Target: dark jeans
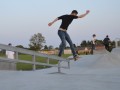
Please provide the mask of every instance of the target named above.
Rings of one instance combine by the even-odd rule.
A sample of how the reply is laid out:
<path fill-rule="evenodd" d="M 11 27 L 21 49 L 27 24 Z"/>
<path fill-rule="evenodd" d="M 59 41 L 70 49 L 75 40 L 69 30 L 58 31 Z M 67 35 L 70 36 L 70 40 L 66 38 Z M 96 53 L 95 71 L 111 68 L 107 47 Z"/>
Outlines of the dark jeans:
<path fill-rule="evenodd" d="M 92 44 L 92 50 L 95 50 L 95 44 Z"/>
<path fill-rule="evenodd" d="M 110 52 L 110 49 L 109 44 L 105 44 L 105 49 Z"/>
<path fill-rule="evenodd" d="M 91 54 L 93 54 L 93 50 L 95 50 L 95 44 L 92 44 L 91 50 Z"/>
<path fill-rule="evenodd" d="M 70 37 L 66 31 L 64 31 L 58 30 L 58 34 L 61 40 L 61 42 L 59 50 L 60 50 L 58 56 L 61 56 L 66 46 L 66 41 L 69 43 L 73 56 L 77 55 L 76 54 L 74 47 L 74 46 Z"/>

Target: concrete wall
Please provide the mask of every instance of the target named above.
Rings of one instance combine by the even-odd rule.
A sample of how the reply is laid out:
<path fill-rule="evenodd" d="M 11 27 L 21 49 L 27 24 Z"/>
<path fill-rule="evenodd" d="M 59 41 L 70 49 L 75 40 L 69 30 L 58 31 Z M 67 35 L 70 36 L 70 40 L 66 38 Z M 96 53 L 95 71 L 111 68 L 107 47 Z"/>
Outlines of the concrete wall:
<path fill-rule="evenodd" d="M 59 50 L 52 50 L 48 51 L 40 51 L 40 53 L 49 54 L 50 55 L 54 54 L 58 54 Z M 64 52 L 64 54 L 72 54 L 71 49 L 65 49 Z"/>
<path fill-rule="evenodd" d="M 47 54 L 51 55 L 58 54 L 58 50 L 51 50 L 49 51 L 40 51 L 39 53 Z"/>
<path fill-rule="evenodd" d="M 64 52 L 64 54 L 72 54 L 71 49 L 65 49 Z"/>

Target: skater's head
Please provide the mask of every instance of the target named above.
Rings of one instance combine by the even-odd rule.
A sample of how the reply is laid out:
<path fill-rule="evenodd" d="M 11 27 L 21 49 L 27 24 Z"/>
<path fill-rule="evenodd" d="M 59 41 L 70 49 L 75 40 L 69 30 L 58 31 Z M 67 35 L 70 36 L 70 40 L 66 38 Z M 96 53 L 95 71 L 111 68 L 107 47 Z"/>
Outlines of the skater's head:
<path fill-rule="evenodd" d="M 106 35 L 106 39 L 107 38 L 110 36 Z"/>
<path fill-rule="evenodd" d="M 12 46 L 12 44 L 10 43 L 7 45 Z"/>
<path fill-rule="evenodd" d="M 93 37 L 96 37 L 95 33 L 94 35 L 93 33 Z"/>
<path fill-rule="evenodd" d="M 73 10 L 71 13 L 71 15 L 75 15 L 75 17 L 78 13 L 77 10 Z"/>

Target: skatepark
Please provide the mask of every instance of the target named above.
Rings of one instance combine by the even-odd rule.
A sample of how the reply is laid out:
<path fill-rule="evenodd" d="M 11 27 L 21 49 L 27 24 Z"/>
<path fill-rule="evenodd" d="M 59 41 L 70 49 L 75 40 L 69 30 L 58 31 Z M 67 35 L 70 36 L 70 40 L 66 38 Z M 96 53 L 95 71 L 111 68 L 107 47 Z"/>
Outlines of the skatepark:
<path fill-rule="evenodd" d="M 91 0 L 75 0 L 41 0 L 1 0 L 0 3 L 0 38 L 0 90 L 119 90 L 120 88 L 120 24 L 120 10 L 118 10 L 120 7 L 120 0 Z M 109 48 L 104 47 L 105 45 L 104 39 L 107 35 L 110 37 L 111 44 L 108 45 Z M 73 54 L 73 58 L 72 56 L 65 58 L 69 55 L 64 53 L 62 58 L 62 53 L 63 49 L 69 49 L 70 53 L 69 54 Z M 50 55 L 52 49 L 57 51 L 53 54 Z M 111 53 L 106 50 L 111 49 L 114 48 Z M 77 59 L 77 55 L 79 59 L 76 61 L 70 59 Z M 79 57 L 77 54 L 80 54 L 80 59 Z M 98 49 L 95 47 L 98 46 Z M 67 41 L 68 43 L 64 42 Z M 103 46 L 103 48 L 100 47 Z M 50 51 L 50 53 L 47 52 Z"/>
<path fill-rule="evenodd" d="M 58 73 L 56 67 L 54 67 L 47 69 L 32 71 L 0 71 L 0 90 L 119 90 L 120 86 L 120 55 L 120 48 L 116 48 L 110 53 L 105 50 L 104 50 L 99 53 L 100 52 L 95 52 L 95 54 L 93 55 L 81 56 L 81 58 L 75 62 L 76 61 L 71 60 L 70 63 L 70 69 L 66 69 L 62 68 L 61 73 Z M 60 63 L 63 65 L 66 63 L 62 62 Z"/>

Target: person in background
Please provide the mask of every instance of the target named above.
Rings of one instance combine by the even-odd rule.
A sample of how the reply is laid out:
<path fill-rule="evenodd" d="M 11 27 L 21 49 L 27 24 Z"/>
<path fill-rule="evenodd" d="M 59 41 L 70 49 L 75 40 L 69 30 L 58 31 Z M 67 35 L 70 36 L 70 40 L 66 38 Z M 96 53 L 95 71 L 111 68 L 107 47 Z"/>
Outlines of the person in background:
<path fill-rule="evenodd" d="M 104 38 L 103 43 L 104 45 L 106 50 L 110 52 L 111 51 L 110 48 L 110 39 L 108 35 Z"/>
<path fill-rule="evenodd" d="M 6 54 L 7 58 L 12 59 L 16 58 L 15 57 L 15 53 L 12 51 L 6 51 Z M 12 46 L 12 44 L 10 43 L 7 45 Z"/>
<path fill-rule="evenodd" d="M 95 50 L 96 38 L 96 34 L 93 34 L 92 38 L 93 36 L 92 41 L 92 43 L 91 54 L 93 54 L 93 50 Z"/>

